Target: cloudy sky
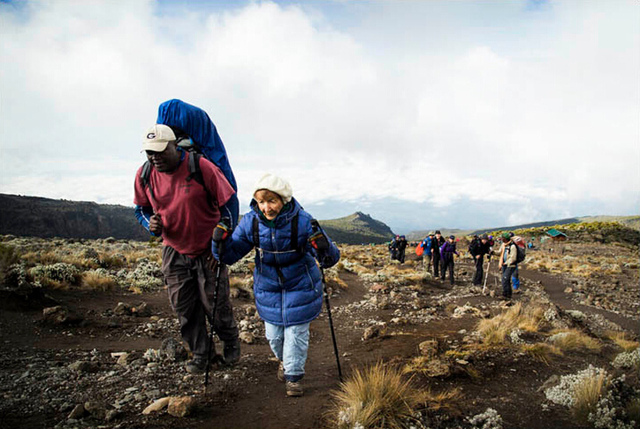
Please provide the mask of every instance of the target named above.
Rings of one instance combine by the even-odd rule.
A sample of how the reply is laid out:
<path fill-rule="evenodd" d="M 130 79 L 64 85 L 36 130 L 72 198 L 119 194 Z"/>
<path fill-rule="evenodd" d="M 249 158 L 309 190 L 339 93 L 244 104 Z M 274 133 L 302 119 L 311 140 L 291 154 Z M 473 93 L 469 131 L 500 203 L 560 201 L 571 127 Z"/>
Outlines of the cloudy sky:
<path fill-rule="evenodd" d="M 267 170 L 289 179 L 302 206 L 320 219 L 342 217 L 358 209 L 388 223 L 397 232 L 441 226 L 465 228 L 487 227 L 594 214 L 640 214 L 640 2 L 636 1 L 313 1 L 235 1 L 201 2 L 136 0 L 126 1 L 1 1 L 0 6 L 0 192 L 128 205 L 132 205 L 134 176 L 145 157 L 140 152 L 141 138 L 156 118 L 159 103 L 175 97 L 205 109 L 216 123 L 235 171 L 244 210 L 251 198 L 252 184 Z"/>

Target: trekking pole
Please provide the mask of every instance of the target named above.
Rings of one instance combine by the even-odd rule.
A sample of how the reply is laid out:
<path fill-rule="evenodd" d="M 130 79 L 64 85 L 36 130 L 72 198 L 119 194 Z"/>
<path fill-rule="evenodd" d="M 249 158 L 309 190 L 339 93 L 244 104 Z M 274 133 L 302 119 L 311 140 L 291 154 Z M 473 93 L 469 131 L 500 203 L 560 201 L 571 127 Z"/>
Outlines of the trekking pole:
<path fill-rule="evenodd" d="M 325 280 L 324 270 L 321 266 L 320 268 L 323 287 L 323 293 L 325 300 L 325 304 L 326 304 L 329 323 L 332 339 L 334 351 L 336 358 L 338 373 L 340 382 L 344 381 L 343 380 L 339 356 L 334 328 L 332 318 L 330 303 L 329 295 L 327 291 L 326 281 Z"/>
<path fill-rule="evenodd" d="M 217 260 L 216 262 L 215 279 L 215 283 L 213 299 L 213 307 L 211 312 L 210 325 L 209 347 L 208 352 L 206 369 L 205 374 L 205 392 L 208 385 L 209 377 L 209 368 L 211 364 L 213 346 L 214 326 L 218 300 L 221 275 L 224 265 L 221 260 Z M 216 236 L 217 231 L 217 227 L 214 233 L 214 241 L 218 241 L 218 254 L 220 255 L 220 259 L 224 249 L 224 241 Z"/>
<path fill-rule="evenodd" d="M 486 291 L 486 286 L 489 273 L 490 263 L 491 260 L 489 258 L 488 261 L 485 277 L 482 292 L 483 295 L 485 295 Z"/>

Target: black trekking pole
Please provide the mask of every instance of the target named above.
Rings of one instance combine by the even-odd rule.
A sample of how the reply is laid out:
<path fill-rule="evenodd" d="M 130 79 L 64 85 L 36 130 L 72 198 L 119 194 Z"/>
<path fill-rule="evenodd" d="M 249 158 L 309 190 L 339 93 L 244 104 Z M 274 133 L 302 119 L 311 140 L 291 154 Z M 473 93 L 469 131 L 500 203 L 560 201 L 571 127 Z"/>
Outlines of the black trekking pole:
<path fill-rule="evenodd" d="M 219 293 L 221 275 L 224 265 L 221 260 L 216 260 L 215 263 L 215 283 L 213 299 L 213 305 L 209 321 L 210 327 L 207 362 L 205 373 L 205 392 L 208 385 L 209 377 L 209 373 L 212 357 L 214 330 L 214 326 L 217 308 Z M 218 253 L 221 259 L 224 248 L 224 239 L 229 230 L 225 225 L 231 221 L 224 217 L 215 228 L 212 239 L 218 243 Z"/>
<path fill-rule="evenodd" d="M 326 304 L 329 323 L 332 339 L 334 351 L 336 358 L 338 373 L 340 382 L 344 381 L 343 380 L 338 350 L 335 333 L 332 318 L 330 303 L 329 295 L 327 291 L 326 281 L 325 280 L 324 269 L 320 266 L 321 275 L 323 286 L 323 293 L 325 300 L 325 304 Z"/>

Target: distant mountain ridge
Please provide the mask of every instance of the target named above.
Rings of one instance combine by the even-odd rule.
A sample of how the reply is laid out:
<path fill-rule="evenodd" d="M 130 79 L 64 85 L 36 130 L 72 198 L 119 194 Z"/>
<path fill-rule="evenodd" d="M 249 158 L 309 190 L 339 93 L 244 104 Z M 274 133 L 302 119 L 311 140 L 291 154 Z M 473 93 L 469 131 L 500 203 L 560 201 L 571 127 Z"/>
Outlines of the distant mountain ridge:
<path fill-rule="evenodd" d="M 394 236 L 392 230 L 384 223 L 373 218 L 369 215 L 358 211 L 351 215 L 341 218 L 330 220 L 323 220 L 319 221 L 331 239 L 339 243 L 352 244 L 367 244 L 371 243 L 376 244 L 384 243 L 390 241 Z"/>
<path fill-rule="evenodd" d="M 136 220 L 133 208 L 117 205 L 98 204 L 94 202 L 84 202 L 5 194 L 0 194 L 0 234 L 9 234 L 19 236 L 33 236 L 45 238 L 82 238 L 91 239 L 112 237 L 118 239 L 126 239 L 144 241 L 149 240 L 150 235 Z M 385 224 L 364 213 L 357 212 L 344 218 L 329 220 L 319 220 L 322 226 L 333 240 L 339 243 L 356 244 L 383 243 L 392 239 L 394 235 L 390 228 Z"/>

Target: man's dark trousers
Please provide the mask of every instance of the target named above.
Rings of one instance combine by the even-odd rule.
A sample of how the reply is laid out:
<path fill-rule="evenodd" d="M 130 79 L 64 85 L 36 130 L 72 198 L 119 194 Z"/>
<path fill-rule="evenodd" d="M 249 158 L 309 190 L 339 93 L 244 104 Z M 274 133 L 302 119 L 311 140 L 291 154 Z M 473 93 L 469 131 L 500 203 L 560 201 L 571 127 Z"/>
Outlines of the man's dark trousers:
<path fill-rule="evenodd" d="M 476 259 L 474 259 L 475 267 L 476 270 L 472 281 L 473 285 L 480 285 L 482 284 L 483 272 L 483 263 L 484 255 L 480 255 L 480 257 Z"/>
<path fill-rule="evenodd" d="M 434 272 L 434 277 L 439 277 L 439 272 L 441 263 L 441 259 L 439 251 L 439 249 L 435 249 L 434 251 L 432 260 Z"/>
<path fill-rule="evenodd" d="M 179 253 L 169 246 L 164 246 L 162 256 L 162 269 L 168 289 L 170 302 L 179 319 L 182 338 L 188 345 L 194 357 L 207 357 L 209 337 L 207 333 L 206 320 L 211 318 L 215 286 L 215 277 L 208 265 L 212 253 L 208 252 L 195 258 L 191 258 Z M 228 271 L 225 266 L 221 272 L 214 326 L 214 330 L 222 342 L 234 342 L 238 337 L 238 330 L 233 314 L 229 293 Z"/>
<path fill-rule="evenodd" d="M 511 282 L 511 278 L 515 270 L 516 266 L 509 266 L 503 265 L 502 270 L 502 281 L 503 297 L 507 298 L 511 298 L 512 294 Z"/>

